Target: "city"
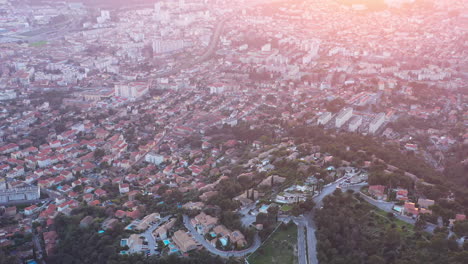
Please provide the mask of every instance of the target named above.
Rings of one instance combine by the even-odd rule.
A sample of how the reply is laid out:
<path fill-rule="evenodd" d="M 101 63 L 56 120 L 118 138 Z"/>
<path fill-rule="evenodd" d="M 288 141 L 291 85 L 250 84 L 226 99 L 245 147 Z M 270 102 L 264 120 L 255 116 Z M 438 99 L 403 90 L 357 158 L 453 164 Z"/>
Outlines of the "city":
<path fill-rule="evenodd" d="M 0 263 L 280 263 L 303 264 L 330 263 L 465 263 L 468 256 L 468 121 L 468 9 L 466 0 L 333 0 L 148 0 L 108 1 L 0 0 Z"/>

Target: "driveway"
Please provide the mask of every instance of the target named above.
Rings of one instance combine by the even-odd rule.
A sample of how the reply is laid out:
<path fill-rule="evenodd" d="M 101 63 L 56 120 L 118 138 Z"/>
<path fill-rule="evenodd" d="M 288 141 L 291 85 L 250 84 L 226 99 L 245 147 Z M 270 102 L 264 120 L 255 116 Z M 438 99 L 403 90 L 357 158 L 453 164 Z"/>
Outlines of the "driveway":
<path fill-rule="evenodd" d="M 232 257 L 243 257 L 256 251 L 261 245 L 261 241 L 257 233 L 256 233 L 253 244 L 249 248 L 239 251 L 223 251 L 218 249 L 209 243 L 202 235 L 198 233 L 190 222 L 190 218 L 186 215 L 183 215 L 183 221 L 185 226 L 194 239 L 207 250 L 211 253 L 225 258 Z"/>

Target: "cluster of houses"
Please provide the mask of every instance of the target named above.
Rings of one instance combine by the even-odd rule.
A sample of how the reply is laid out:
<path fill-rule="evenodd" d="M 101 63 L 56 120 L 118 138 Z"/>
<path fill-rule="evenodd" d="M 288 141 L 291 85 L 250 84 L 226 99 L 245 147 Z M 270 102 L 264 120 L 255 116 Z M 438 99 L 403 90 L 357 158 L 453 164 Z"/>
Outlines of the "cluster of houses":
<path fill-rule="evenodd" d="M 219 219 L 215 217 L 209 215 L 202 212 L 193 218 L 191 219 L 191 223 L 195 228 L 198 233 L 210 239 L 209 241 L 214 247 L 219 246 L 220 243 L 223 248 L 229 245 L 233 245 L 237 248 L 242 248 L 246 246 L 247 242 L 243 234 L 238 230 L 231 231 L 223 225 L 219 223 Z"/>

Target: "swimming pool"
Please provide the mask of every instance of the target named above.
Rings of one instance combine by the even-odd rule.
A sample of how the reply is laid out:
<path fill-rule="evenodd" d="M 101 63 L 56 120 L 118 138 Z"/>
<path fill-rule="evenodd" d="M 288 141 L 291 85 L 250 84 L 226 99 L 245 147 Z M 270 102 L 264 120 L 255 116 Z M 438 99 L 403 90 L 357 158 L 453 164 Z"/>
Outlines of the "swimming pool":
<path fill-rule="evenodd" d="M 166 239 L 167 240 L 163 240 L 164 245 L 166 245 L 166 246 L 171 243 L 170 240 Z"/>
<path fill-rule="evenodd" d="M 121 246 L 123 247 L 127 245 L 128 241 L 127 239 L 122 239 L 120 243 Z"/>

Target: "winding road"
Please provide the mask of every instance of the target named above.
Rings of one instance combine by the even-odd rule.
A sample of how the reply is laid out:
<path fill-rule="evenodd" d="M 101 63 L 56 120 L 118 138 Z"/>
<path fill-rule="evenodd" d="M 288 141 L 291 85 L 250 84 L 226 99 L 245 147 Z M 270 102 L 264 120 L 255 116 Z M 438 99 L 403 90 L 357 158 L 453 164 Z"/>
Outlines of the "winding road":
<path fill-rule="evenodd" d="M 256 233 L 253 244 L 249 248 L 239 251 L 224 251 L 220 250 L 215 247 L 209 242 L 200 234 L 196 231 L 192 224 L 191 225 L 190 219 L 187 215 L 183 215 L 183 221 L 185 226 L 189 231 L 193 238 L 207 250 L 213 254 L 223 257 L 243 257 L 256 251 L 260 247 L 261 243 L 260 237 Z"/>
<path fill-rule="evenodd" d="M 149 250 L 151 255 L 155 254 L 156 252 L 155 248 L 157 244 L 155 238 L 152 233 L 155 230 L 162 224 L 166 222 L 170 219 L 171 215 L 170 215 L 160 219 L 158 222 L 150 227 L 144 232 L 141 235 L 145 237 L 145 238 L 148 243 L 148 250 Z"/>

